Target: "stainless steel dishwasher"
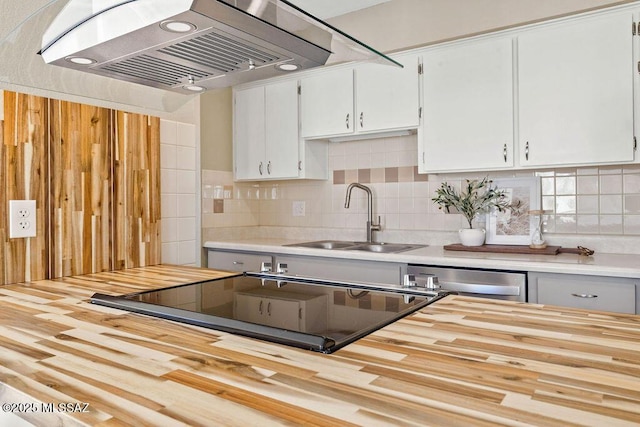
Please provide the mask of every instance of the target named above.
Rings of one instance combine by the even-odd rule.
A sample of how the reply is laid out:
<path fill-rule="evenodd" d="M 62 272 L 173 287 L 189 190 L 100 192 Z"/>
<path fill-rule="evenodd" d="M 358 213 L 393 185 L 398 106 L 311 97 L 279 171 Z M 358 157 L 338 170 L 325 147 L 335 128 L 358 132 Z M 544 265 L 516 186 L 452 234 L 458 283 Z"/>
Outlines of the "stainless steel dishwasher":
<path fill-rule="evenodd" d="M 476 269 L 449 267 L 440 267 L 424 265 L 416 265 L 410 264 L 407 269 L 407 273 L 414 276 L 417 283 L 425 283 L 428 277 L 435 275 L 442 290 L 455 291 L 462 295 L 466 295 L 487 298 L 517 301 L 526 302 L 526 294 L 527 272 L 485 269 Z"/>

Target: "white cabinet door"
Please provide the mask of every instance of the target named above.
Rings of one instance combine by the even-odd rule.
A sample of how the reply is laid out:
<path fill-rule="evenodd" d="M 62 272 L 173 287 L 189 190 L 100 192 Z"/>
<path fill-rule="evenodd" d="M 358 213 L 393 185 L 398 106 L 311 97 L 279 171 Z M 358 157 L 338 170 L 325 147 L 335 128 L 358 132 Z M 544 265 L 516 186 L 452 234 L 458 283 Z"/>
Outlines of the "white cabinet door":
<path fill-rule="evenodd" d="M 353 68 L 341 68 L 334 70 L 326 71 L 302 78 L 301 83 L 301 137 L 308 138 L 350 134 L 354 132 L 355 125 L 354 112 L 354 101 Z"/>
<path fill-rule="evenodd" d="M 265 86 L 266 115 L 265 131 L 266 145 L 266 178 L 293 178 L 298 177 L 299 147 L 298 116 L 298 105 L 297 80 L 291 80 Z"/>
<path fill-rule="evenodd" d="M 356 127 L 359 132 L 413 128 L 417 128 L 419 124 L 419 74 L 418 70 L 419 60 L 418 54 L 399 57 L 393 57 L 405 67 L 403 68 L 377 64 L 366 64 L 357 66 L 355 70 L 356 88 Z"/>
<path fill-rule="evenodd" d="M 513 168 L 513 59 L 511 38 L 502 38 L 465 42 L 427 51 L 423 56 L 423 92 L 424 114 L 418 161 L 420 172 L 435 172 Z"/>
<path fill-rule="evenodd" d="M 633 161 L 633 90 L 632 13 L 625 13 L 592 17 L 536 28 L 518 36 L 519 116 L 519 134 L 520 166 L 541 166 Z"/>
<path fill-rule="evenodd" d="M 236 179 L 259 179 L 266 173 L 265 156 L 265 94 L 264 87 L 256 87 L 235 92 L 234 109 L 234 155 Z"/>
<path fill-rule="evenodd" d="M 238 320 L 259 324 L 264 324 L 264 319 L 265 303 L 263 298 L 259 296 L 237 293 L 234 298 L 234 317 Z"/>
<path fill-rule="evenodd" d="M 236 169 L 236 179 L 262 180 L 267 179 L 298 178 L 299 152 L 298 107 L 297 80 L 292 80 L 240 90 L 235 93 L 234 115 L 235 127 L 234 150 Z"/>
<path fill-rule="evenodd" d="M 265 324 L 269 326 L 296 331 L 300 331 L 300 301 L 271 298 L 267 298 L 263 300 L 265 304 Z"/>

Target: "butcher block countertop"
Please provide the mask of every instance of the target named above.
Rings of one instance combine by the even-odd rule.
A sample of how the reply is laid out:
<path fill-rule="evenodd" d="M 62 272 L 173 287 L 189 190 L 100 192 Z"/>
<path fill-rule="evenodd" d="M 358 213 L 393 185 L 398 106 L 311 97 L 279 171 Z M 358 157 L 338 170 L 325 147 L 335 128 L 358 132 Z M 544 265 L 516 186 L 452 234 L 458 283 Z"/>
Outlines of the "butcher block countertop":
<path fill-rule="evenodd" d="M 38 425 L 158 426 L 189 425 L 325 425 L 402 425 L 467 426 L 472 425 L 619 426 L 640 424 L 640 316 L 625 315 L 456 296 L 449 296 L 330 355 L 325 355 L 94 305 L 87 300 L 95 292 L 118 294 L 221 277 L 228 273 L 185 267 L 158 266 L 0 287 L 0 399 L 4 408 Z"/>

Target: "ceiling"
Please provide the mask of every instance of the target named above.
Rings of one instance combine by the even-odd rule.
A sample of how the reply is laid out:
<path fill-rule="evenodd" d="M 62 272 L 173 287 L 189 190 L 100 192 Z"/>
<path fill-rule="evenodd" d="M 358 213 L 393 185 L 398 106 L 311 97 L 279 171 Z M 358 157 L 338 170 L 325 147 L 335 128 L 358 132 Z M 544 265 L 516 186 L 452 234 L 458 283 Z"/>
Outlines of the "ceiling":
<path fill-rule="evenodd" d="M 292 3 L 318 18 L 327 19 L 345 14 L 351 12 L 359 10 L 390 1 L 391 0 L 288 0 Z"/>

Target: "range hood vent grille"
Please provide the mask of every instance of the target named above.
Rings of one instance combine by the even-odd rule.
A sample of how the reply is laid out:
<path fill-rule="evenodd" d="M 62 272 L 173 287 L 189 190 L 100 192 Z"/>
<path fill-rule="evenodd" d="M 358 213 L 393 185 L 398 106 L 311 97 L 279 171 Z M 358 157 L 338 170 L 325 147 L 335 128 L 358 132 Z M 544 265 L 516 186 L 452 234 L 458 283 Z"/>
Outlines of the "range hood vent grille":
<path fill-rule="evenodd" d="M 259 50 L 257 45 L 251 45 L 243 41 L 221 32 L 211 32 L 161 49 L 158 51 L 194 63 L 217 70 L 223 74 L 242 69 L 241 64 L 247 64 L 244 68 L 246 69 L 250 60 L 254 61 L 255 65 L 259 66 L 280 61 L 283 59 L 274 52 L 264 49 Z"/>
<path fill-rule="evenodd" d="M 198 78 L 208 77 L 211 73 L 207 71 L 186 66 L 159 58 L 148 55 L 141 55 L 136 57 L 132 57 L 124 60 L 110 63 L 100 68 L 108 73 L 122 77 L 126 79 L 140 79 L 153 81 L 157 83 L 171 87 L 180 83 L 188 75 Z"/>

